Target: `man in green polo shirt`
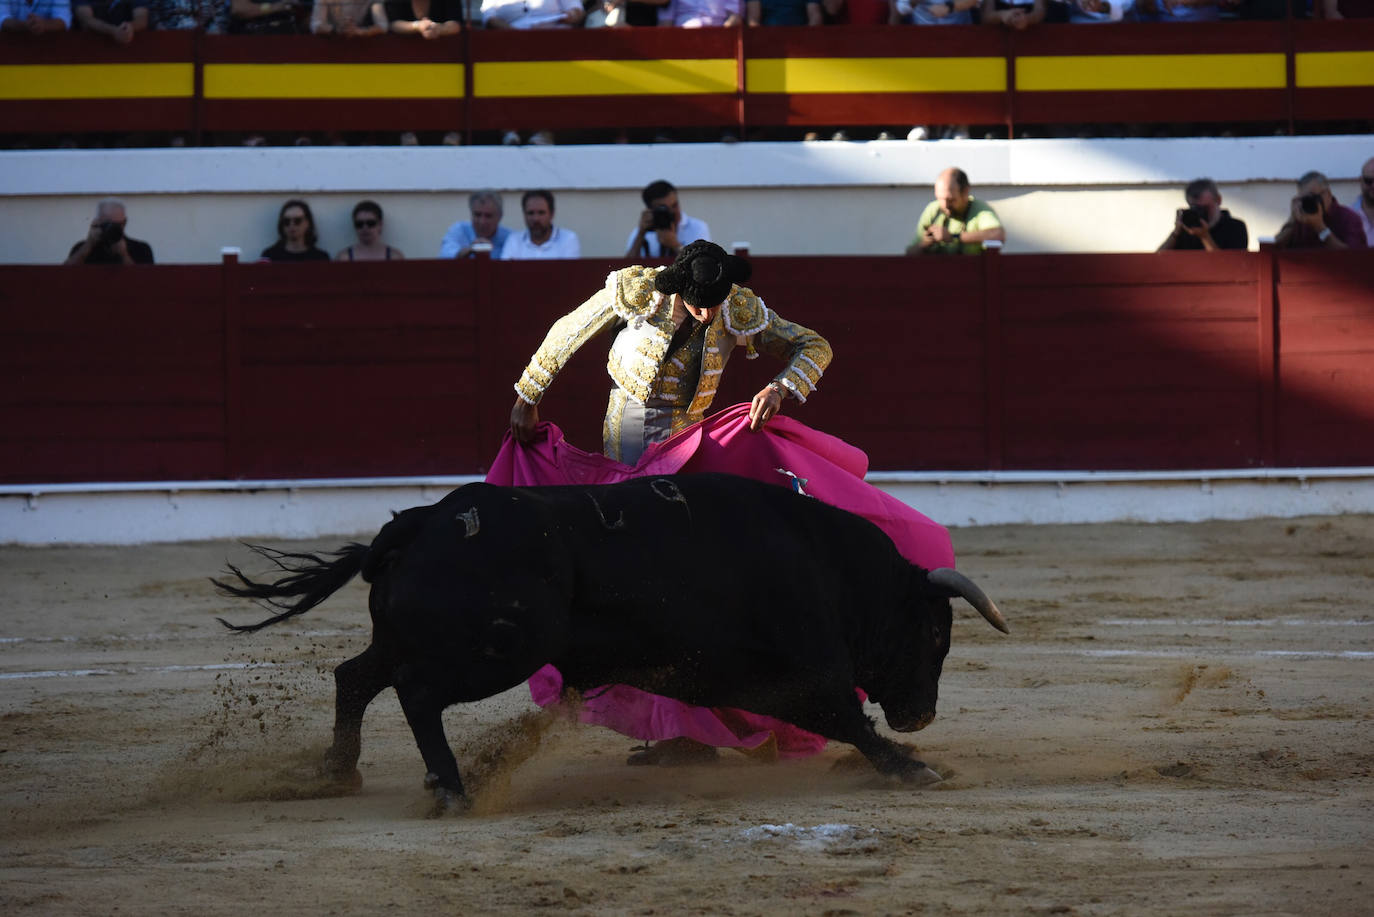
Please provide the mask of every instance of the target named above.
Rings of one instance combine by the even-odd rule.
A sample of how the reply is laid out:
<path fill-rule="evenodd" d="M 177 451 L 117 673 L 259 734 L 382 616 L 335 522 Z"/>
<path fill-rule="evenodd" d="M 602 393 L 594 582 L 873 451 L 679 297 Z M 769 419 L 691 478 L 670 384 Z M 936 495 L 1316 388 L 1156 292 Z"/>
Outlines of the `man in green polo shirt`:
<path fill-rule="evenodd" d="M 943 254 L 977 254 L 982 251 L 983 243 L 990 240 L 1005 241 L 1005 231 L 992 207 L 971 194 L 967 175 L 960 168 L 950 168 L 940 173 L 934 186 L 935 198 L 922 212 L 915 237 L 905 251 L 908 256 Z"/>

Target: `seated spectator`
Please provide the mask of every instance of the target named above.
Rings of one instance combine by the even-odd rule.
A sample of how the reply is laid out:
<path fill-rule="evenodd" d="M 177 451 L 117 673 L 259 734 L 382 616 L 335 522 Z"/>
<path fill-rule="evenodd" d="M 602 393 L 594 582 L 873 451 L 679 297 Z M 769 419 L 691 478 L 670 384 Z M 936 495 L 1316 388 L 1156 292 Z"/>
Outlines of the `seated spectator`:
<path fill-rule="evenodd" d="M 334 258 L 338 261 L 357 261 L 404 260 L 404 253 L 382 241 L 383 227 L 383 216 L 381 206 L 372 201 L 364 200 L 355 205 L 352 212 L 352 219 L 358 242 L 340 251 Z"/>
<path fill-rule="evenodd" d="M 1188 206 L 1177 211 L 1174 229 L 1157 250 L 1246 250 L 1248 246 L 1248 231 L 1244 222 L 1232 217 L 1228 211 L 1221 208 L 1222 197 L 1214 181 L 1207 178 L 1200 178 L 1190 183 L 1185 190 L 1185 200 Z"/>
<path fill-rule="evenodd" d="M 149 26 L 148 0 L 84 0 L 73 6 L 73 15 L 81 30 L 102 34 L 119 44 L 129 44 L 133 39 L 135 32 L 148 30 Z"/>
<path fill-rule="evenodd" d="M 982 0 L 980 11 L 981 24 L 1007 28 L 1020 31 L 1045 21 L 1047 14 L 1047 0 Z"/>
<path fill-rule="evenodd" d="M 709 226 L 703 221 L 685 214 L 681 209 L 676 188 L 664 179 L 651 183 L 642 190 L 641 196 L 646 208 L 641 214 L 636 228 L 632 230 L 627 240 L 626 258 L 675 258 L 682 248 L 693 241 L 702 240 L 711 241 Z"/>
<path fill-rule="evenodd" d="M 312 212 L 305 200 L 291 199 L 282 204 L 277 225 L 278 241 L 261 252 L 260 260 L 273 262 L 330 261 L 328 254 L 316 246 L 318 240 Z"/>
<path fill-rule="evenodd" d="M 389 27 L 383 0 L 315 0 L 310 21 L 311 33 L 319 36 L 370 37 L 385 34 Z"/>
<path fill-rule="evenodd" d="M 992 207 L 972 195 L 967 175 L 960 169 L 948 168 L 939 175 L 934 187 L 936 197 L 923 211 L 918 224 L 917 235 L 905 251 L 908 256 L 943 254 L 979 254 L 984 241 L 1005 241 L 1005 232 Z"/>
<path fill-rule="evenodd" d="M 1367 242 L 1359 214 L 1349 208 L 1339 205 L 1330 189 L 1328 179 L 1322 172 L 1310 171 L 1298 180 L 1299 194 L 1292 199 L 1290 218 L 1275 236 L 1275 247 L 1281 249 L 1316 248 L 1339 249 L 1367 249 Z"/>
<path fill-rule="evenodd" d="M 124 232 L 127 224 L 126 208 L 122 201 L 114 198 L 108 198 L 99 202 L 95 216 L 90 225 L 86 238 L 72 247 L 64 264 L 68 266 L 87 264 L 154 264 L 152 248 L 145 242 L 127 237 Z"/>
<path fill-rule="evenodd" d="M 659 24 L 687 28 L 718 27 L 734 27 L 740 23 L 742 11 L 742 0 L 672 0 L 660 13 Z"/>
<path fill-rule="evenodd" d="M 939 25 L 966 25 L 972 23 L 972 10 L 979 5 L 979 0 L 894 0 L 893 9 L 895 19 L 894 24 Z"/>
<path fill-rule="evenodd" d="M 208 34 L 227 34 L 230 29 L 230 0 L 148 0 L 152 29 L 157 30 L 185 30 L 201 28 Z"/>
<path fill-rule="evenodd" d="M 481 7 L 482 24 L 485 28 L 500 29 L 506 28 L 519 30 L 557 28 L 571 28 L 581 23 L 586 15 L 580 0 L 483 0 Z"/>
<path fill-rule="evenodd" d="M 1137 10 L 1139 21 L 1178 22 L 1220 21 L 1220 9 L 1219 0 L 1145 0 Z"/>
<path fill-rule="evenodd" d="M 818 26 L 823 24 L 822 9 L 819 0 L 747 0 L 745 5 L 746 21 L 749 26 Z"/>
<path fill-rule="evenodd" d="M 300 18 L 309 7 L 307 3 L 301 3 L 296 0 L 268 0 L 262 3 L 255 0 L 231 0 L 229 32 L 233 34 L 301 34 Z"/>
<path fill-rule="evenodd" d="M 526 226 L 526 231 L 511 234 L 502 247 L 499 258 L 503 260 L 561 259 L 575 259 L 580 257 L 580 242 L 575 232 L 554 225 L 554 195 L 547 190 L 539 189 L 526 192 L 522 198 L 522 209 Z"/>
<path fill-rule="evenodd" d="M 400 2 L 388 3 L 386 9 L 391 31 L 395 34 L 406 35 L 429 39 L 458 34 L 462 29 L 459 11 L 449 12 L 443 0 L 400 0 Z"/>
<path fill-rule="evenodd" d="M 667 6 L 671 0 L 602 0 L 602 2 L 593 2 L 584 22 L 585 28 L 614 27 L 653 27 L 659 24 L 660 9 Z"/>
<path fill-rule="evenodd" d="M 72 15 L 70 0 L 0 0 L 0 31 L 11 32 L 27 32 L 31 34 L 68 30 L 71 26 Z"/>
<path fill-rule="evenodd" d="M 1361 192 L 1356 210 L 1361 219 L 1367 245 L 1374 246 L 1374 157 L 1364 163 L 1361 170 Z"/>
<path fill-rule="evenodd" d="M 469 198 L 470 221 L 455 222 L 448 230 L 442 240 L 438 258 L 461 258 L 470 256 L 474 242 L 482 242 L 491 246 L 492 257 L 497 257 L 512 231 L 500 224 L 503 216 L 503 202 L 500 194 L 493 190 L 487 189 L 472 193 Z"/>
<path fill-rule="evenodd" d="M 1134 19 L 1134 8 L 1135 0 L 1067 0 L 1068 12 L 1067 21 L 1076 24 L 1113 22 Z"/>

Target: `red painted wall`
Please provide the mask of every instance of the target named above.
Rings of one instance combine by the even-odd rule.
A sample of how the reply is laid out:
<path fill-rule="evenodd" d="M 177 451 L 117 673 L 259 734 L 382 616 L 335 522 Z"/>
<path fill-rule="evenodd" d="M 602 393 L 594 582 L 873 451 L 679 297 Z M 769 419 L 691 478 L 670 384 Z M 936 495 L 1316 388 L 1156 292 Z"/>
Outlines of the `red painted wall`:
<path fill-rule="evenodd" d="M 811 401 L 787 411 L 868 451 L 874 469 L 1193 469 L 1222 467 L 1374 464 L 1374 280 L 1364 253 L 1225 253 L 1216 254 L 1006 255 L 953 259 L 756 257 L 753 287 L 778 312 L 826 334 L 836 358 Z M 618 261 L 500 263 L 484 260 L 341 264 L 103 267 L 0 266 L 0 482 L 33 482 L 378 476 L 480 472 L 498 447 L 514 397 L 511 387 L 551 321 L 595 291 Z M 593 341 L 558 380 L 540 410 L 582 448 L 597 449 L 608 383 L 603 365 L 608 341 Z M 775 362 L 732 360 L 716 407 L 746 400 L 777 371 Z"/>

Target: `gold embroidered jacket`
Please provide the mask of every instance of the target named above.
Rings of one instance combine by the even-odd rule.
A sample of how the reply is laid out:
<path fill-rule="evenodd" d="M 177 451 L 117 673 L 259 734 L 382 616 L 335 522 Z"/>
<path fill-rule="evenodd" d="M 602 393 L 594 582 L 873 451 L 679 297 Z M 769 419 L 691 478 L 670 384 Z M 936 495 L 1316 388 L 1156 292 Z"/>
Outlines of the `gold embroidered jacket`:
<path fill-rule="evenodd" d="M 609 274 L 605 285 L 577 309 L 555 322 L 515 386 L 516 393 L 530 404 L 538 404 L 553 379 L 583 343 L 619 322 L 627 323 L 611 348 L 607 370 L 618 387 L 640 404 L 651 398 L 683 404 L 678 369 L 665 361 L 674 331 L 671 299 L 653 289 L 658 267 L 632 266 Z M 701 369 L 696 390 L 674 431 L 701 420 L 714 398 L 724 364 L 736 344 L 746 344 L 751 359 L 757 349 L 783 360 L 787 366 L 774 378 L 803 403 L 814 390 L 832 355 L 830 345 L 817 333 L 780 317 L 749 289 L 736 285 L 706 330 Z"/>

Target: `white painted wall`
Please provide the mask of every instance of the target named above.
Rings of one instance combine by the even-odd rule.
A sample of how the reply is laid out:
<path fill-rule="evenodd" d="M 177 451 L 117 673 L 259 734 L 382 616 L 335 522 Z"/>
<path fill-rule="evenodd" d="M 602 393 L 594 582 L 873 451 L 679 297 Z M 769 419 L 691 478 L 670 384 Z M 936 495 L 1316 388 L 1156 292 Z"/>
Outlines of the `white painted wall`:
<path fill-rule="evenodd" d="M 353 480 L 208 482 L 0 486 L 0 545 L 119 544 L 233 538 L 311 538 L 371 535 L 398 510 L 432 503 L 474 477 Z M 1319 468 L 1197 471 L 1152 473 L 1022 472 L 874 473 L 869 481 L 932 518 L 954 527 L 1005 524 L 1089 523 L 1120 521 L 1169 522 L 1374 513 L 1374 468 Z"/>
<path fill-rule="evenodd" d="M 446 226 L 466 216 L 466 195 L 475 188 L 494 187 L 504 190 L 508 226 L 519 227 L 519 195 L 524 188 L 547 187 L 557 195 L 557 221 L 579 233 L 585 257 L 619 257 L 640 208 L 639 189 L 653 179 L 666 177 L 679 187 L 685 210 L 710 222 L 716 242 L 748 241 L 754 254 L 899 254 L 909 240 L 919 211 L 930 199 L 935 174 L 952 164 L 969 172 L 976 194 L 993 203 L 1008 228 L 1007 252 L 1152 251 L 1170 230 L 1184 183 L 1207 174 L 1221 185 L 1225 206 L 1250 227 L 1252 249 L 1261 235 L 1273 235 L 1285 219 L 1297 176 L 1312 168 L 1327 172 L 1342 203 L 1354 202 L 1360 165 L 1374 154 L 1374 137 L 1354 136 L 1132 140 L 905 141 L 522 147 L 263 148 L 21 151 L 0 152 L 0 263 L 59 263 L 87 228 L 98 199 L 117 194 L 129 205 L 129 234 L 151 242 L 160 263 L 217 262 L 221 246 L 238 246 L 248 260 L 274 240 L 276 211 L 286 197 L 306 197 L 317 215 L 323 246 L 332 253 L 353 241 L 349 210 L 362 197 L 377 200 L 387 213 L 387 239 L 411 257 L 434 257 Z"/>

